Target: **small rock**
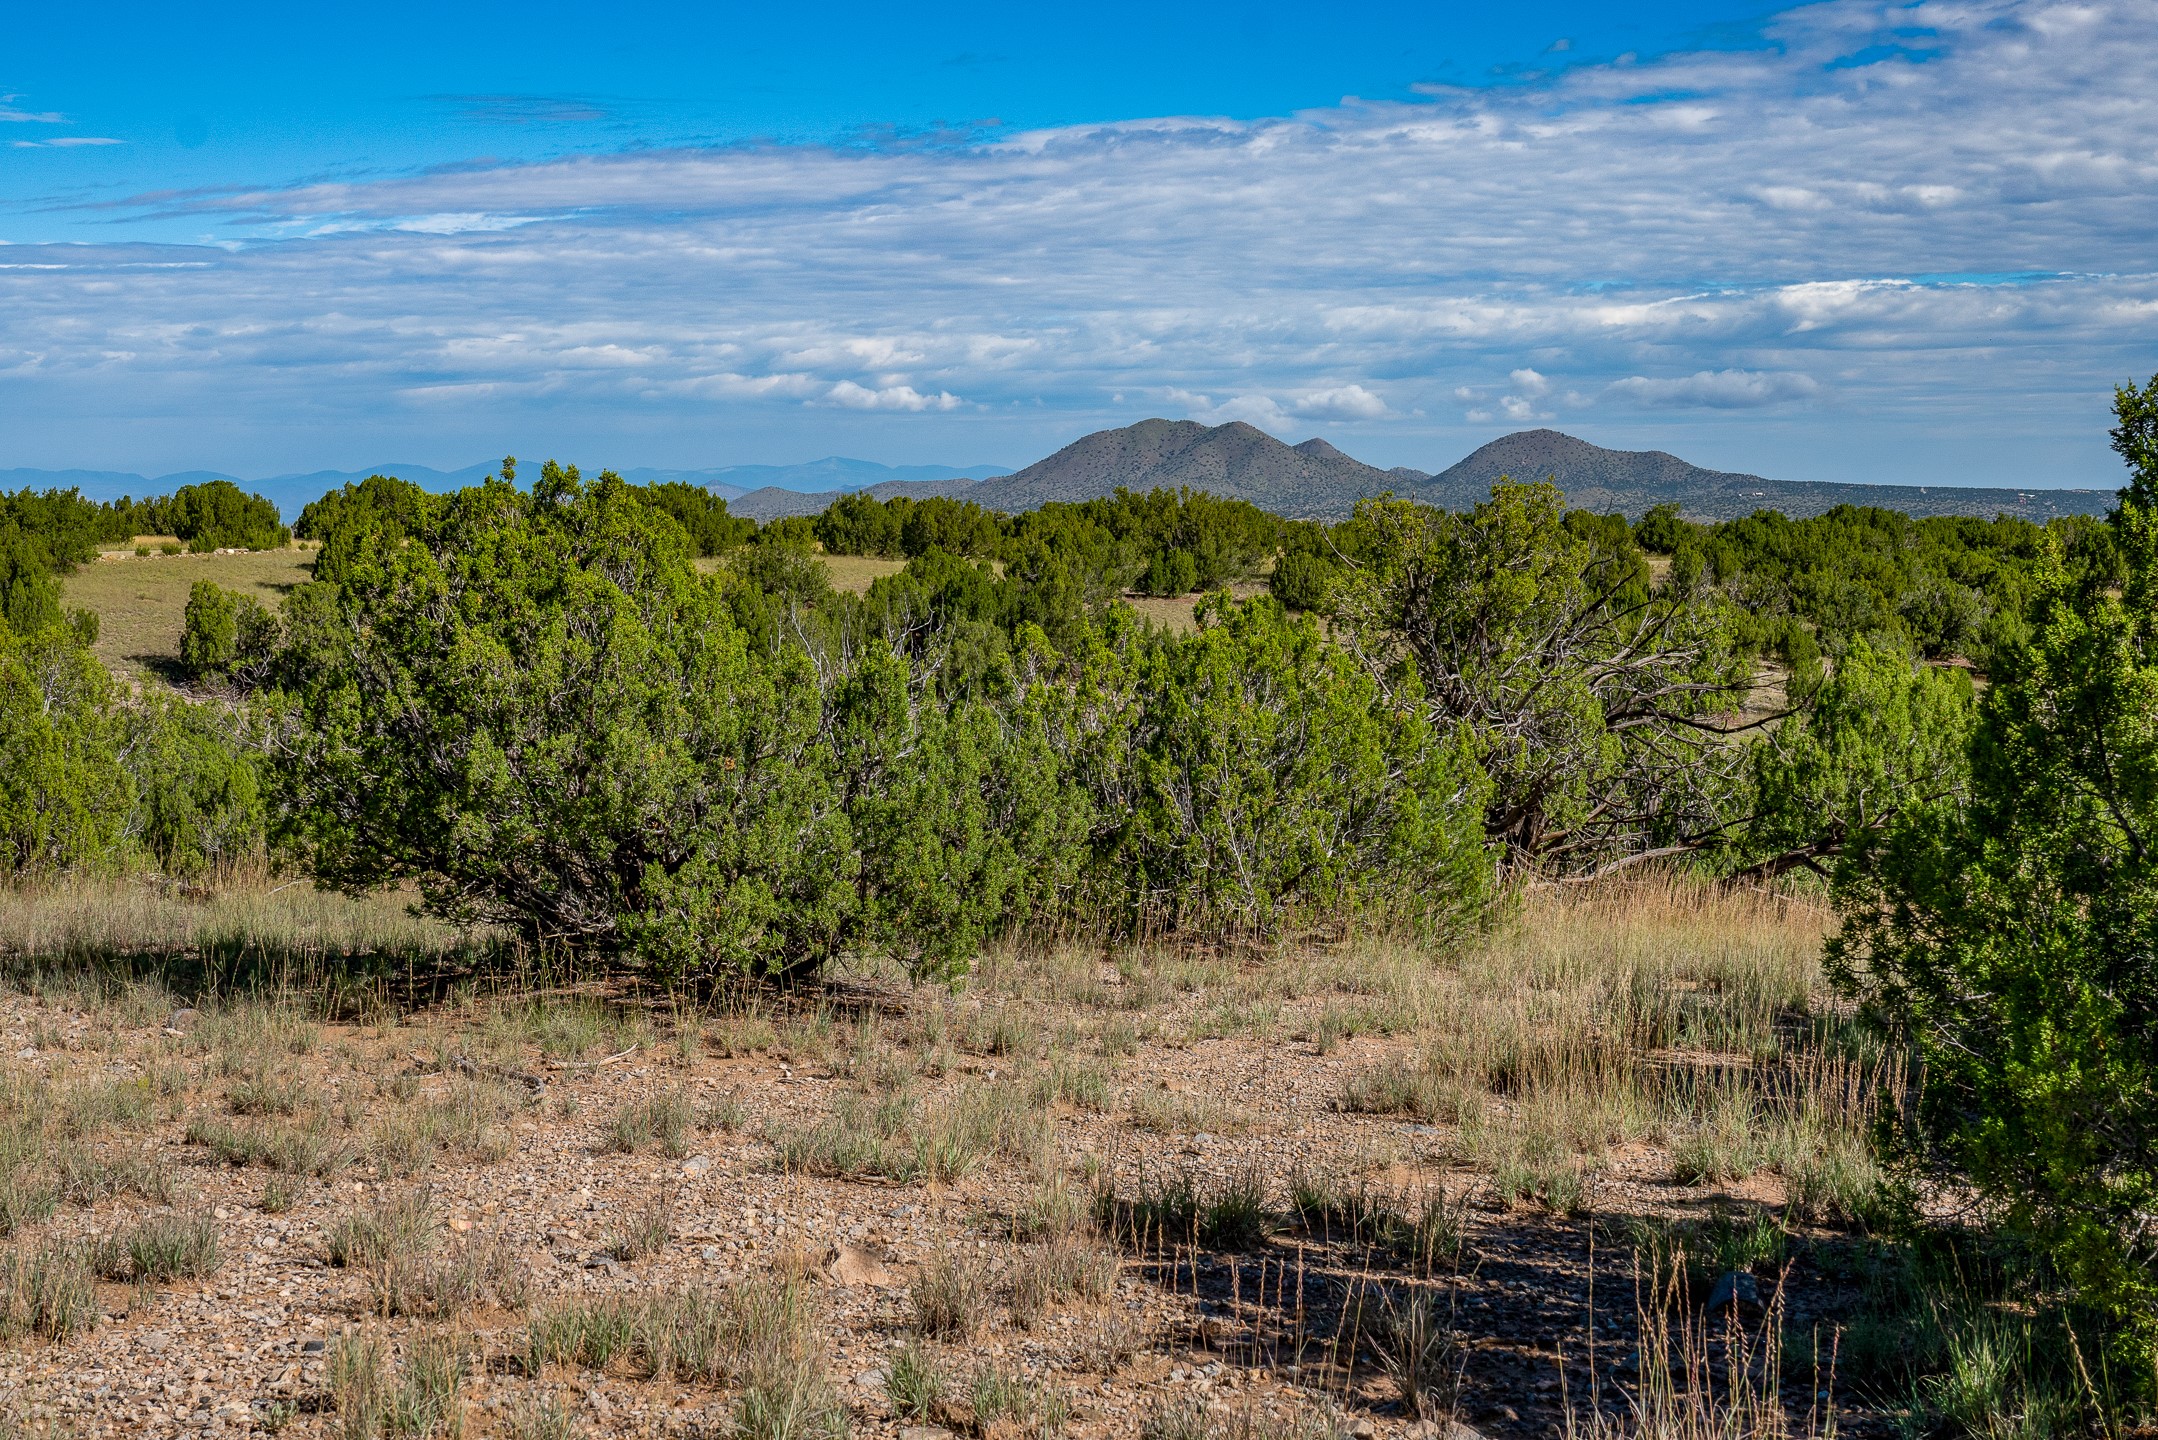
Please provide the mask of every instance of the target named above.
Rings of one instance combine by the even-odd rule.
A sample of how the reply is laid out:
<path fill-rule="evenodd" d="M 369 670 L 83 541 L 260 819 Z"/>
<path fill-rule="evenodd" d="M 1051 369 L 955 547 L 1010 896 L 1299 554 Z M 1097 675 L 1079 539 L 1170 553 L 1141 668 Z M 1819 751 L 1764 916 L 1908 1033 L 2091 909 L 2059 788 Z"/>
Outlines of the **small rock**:
<path fill-rule="evenodd" d="M 884 1371 L 872 1368 L 864 1371 L 854 1377 L 854 1384 L 865 1389 L 879 1389 L 885 1384 L 886 1376 Z"/>
<path fill-rule="evenodd" d="M 834 1282 L 843 1286 L 887 1287 L 895 1283 L 896 1276 L 883 1259 L 870 1250 L 851 1245 L 841 1245 L 827 1249 L 821 1267 Z"/>
<path fill-rule="evenodd" d="M 1480 1431 L 1456 1419 L 1449 1419 L 1436 1428 L 1437 1440 L 1485 1440 Z"/>
<path fill-rule="evenodd" d="M 899 1433 L 899 1440 L 952 1440 L 951 1432 L 939 1427 L 918 1425 L 902 1427 Z"/>
<path fill-rule="evenodd" d="M 1725 1273 L 1716 1283 L 1707 1302 L 1708 1309 L 1713 1312 L 1735 1308 L 1742 1313 L 1758 1312 L 1762 1309 L 1758 1280 L 1748 1272 L 1738 1271 Z"/>
<path fill-rule="evenodd" d="M 302 1342 L 300 1349 L 302 1354 L 317 1354 L 325 1350 L 326 1342 L 320 1338 L 310 1338 Z"/>
<path fill-rule="evenodd" d="M 167 1333 L 160 1331 L 152 1331 L 141 1336 L 138 1342 L 141 1348 L 154 1354 L 162 1353 L 171 1345 L 171 1338 Z"/>
<path fill-rule="evenodd" d="M 680 1168 L 682 1175 L 692 1177 L 706 1173 L 711 1168 L 711 1161 L 708 1156 L 698 1155 L 691 1157 L 683 1162 Z"/>
<path fill-rule="evenodd" d="M 191 1007 L 182 1007 L 172 1012 L 166 1019 L 162 1028 L 168 1033 L 185 1034 L 193 1028 L 197 1018 L 197 1011 Z"/>
<path fill-rule="evenodd" d="M 1348 1433 L 1358 1440 L 1369 1440 L 1378 1433 L 1375 1423 L 1368 1417 L 1357 1417 L 1348 1428 Z"/>

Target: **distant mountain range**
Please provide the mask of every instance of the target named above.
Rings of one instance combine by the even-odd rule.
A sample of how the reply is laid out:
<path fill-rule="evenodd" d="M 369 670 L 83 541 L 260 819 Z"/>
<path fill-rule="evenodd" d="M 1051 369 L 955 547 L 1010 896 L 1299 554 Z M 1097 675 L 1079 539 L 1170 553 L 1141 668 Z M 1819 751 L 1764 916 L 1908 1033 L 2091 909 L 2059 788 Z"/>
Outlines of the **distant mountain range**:
<path fill-rule="evenodd" d="M 1913 516 L 1960 515 L 1988 518 L 2004 513 L 2035 521 L 2071 514 L 2104 515 L 2116 502 L 2115 490 L 2033 488 L 2029 490 L 1787 481 L 1705 469 L 1662 451 L 1622 451 L 1603 448 L 1553 430 L 1539 429 L 1502 436 L 1423 482 L 1414 497 L 1450 509 L 1465 508 L 1488 497 L 1491 485 L 1504 475 L 1517 480 L 1555 479 L 1573 507 L 1636 517 L 1658 504 L 1676 503 L 1688 519 L 1711 521 L 1737 518 L 1769 508 L 1796 518 L 1816 515 L 1842 504 L 1891 508 Z"/>
<path fill-rule="evenodd" d="M 390 463 L 354 470 L 324 470 L 249 479 L 218 471 L 186 471 L 152 477 L 116 471 L 16 469 L 0 470 L 0 490 L 75 488 L 98 500 L 168 494 L 186 484 L 224 478 L 272 501 L 287 521 L 296 518 L 301 508 L 324 493 L 375 474 L 394 475 L 430 491 L 441 492 L 475 484 L 496 471 L 498 462 L 484 462 L 449 471 L 421 465 Z M 839 493 L 893 483 L 936 482 L 962 476 L 980 478 L 1007 474 L 1009 467 L 990 465 L 963 467 L 934 465 L 892 466 L 839 456 L 795 465 L 736 465 L 699 469 L 634 468 L 620 471 L 624 478 L 638 485 L 676 481 L 704 486 L 730 502 L 761 488 L 780 493 L 816 491 L 821 499 L 808 513 L 820 512 Z"/>
<path fill-rule="evenodd" d="M 1292 446 L 1240 421 L 1211 428 L 1195 422 L 1153 419 L 1120 429 L 1096 432 L 1017 472 L 984 481 L 874 486 L 878 496 L 951 494 L 1006 512 L 1106 495 L 1121 486 L 1137 491 L 1184 487 L 1245 500 L 1287 516 L 1330 520 L 1347 516 L 1359 499 L 1388 492 L 1450 509 L 1466 509 L 1487 498 L 1501 476 L 1521 481 L 1555 480 L 1573 506 L 1636 518 L 1652 506 L 1675 502 L 1689 519 L 1714 522 L 1773 508 L 1795 518 L 1819 514 L 1839 504 L 1882 506 L 1917 516 L 2010 514 L 2036 521 L 2067 514 L 2104 514 L 2116 500 L 2113 490 L 2022 490 L 1792 482 L 1702 468 L 1665 452 L 1609 450 L 1550 429 L 1504 435 L 1436 475 L 1404 467 L 1385 471 L 1358 461 L 1318 438 Z M 815 514 L 837 496 L 761 491 L 729 506 L 762 522 L 786 514 Z"/>
<path fill-rule="evenodd" d="M 1994 489 L 1780 481 L 1699 467 L 1662 451 L 1613 451 L 1546 428 L 1498 438 L 1436 475 L 1404 467 L 1384 470 L 1359 462 L 1320 438 L 1291 445 L 1241 421 L 1211 428 L 1194 421 L 1151 420 L 1090 434 L 1016 473 L 997 467 L 891 466 L 837 457 L 791 466 L 740 465 L 701 470 L 626 469 L 624 477 L 640 484 L 674 480 L 704 485 L 728 500 L 731 511 L 764 522 L 794 514 L 818 514 L 842 494 L 865 489 L 877 497 L 950 495 L 1011 512 L 1108 495 L 1116 489 L 1188 488 L 1245 500 L 1293 518 L 1339 519 L 1360 499 L 1386 493 L 1462 510 L 1488 497 L 1491 485 L 1503 475 L 1518 481 L 1555 480 L 1575 507 L 1636 517 L 1657 504 L 1676 503 L 1688 518 L 1714 522 L 1770 508 L 1800 518 L 1843 504 L 1882 506 L 1917 516 L 2007 514 L 2038 521 L 2069 514 L 2103 515 L 2115 502 L 2114 490 Z M 475 483 L 495 467 L 483 464 L 452 471 L 392 464 L 358 471 L 323 471 L 238 483 L 275 501 L 288 520 L 320 493 L 374 473 L 394 474 L 434 491 Z M 95 498 L 168 493 L 181 484 L 219 477 L 209 471 L 148 478 L 119 472 L 0 470 L 0 489 L 76 486 Z"/>

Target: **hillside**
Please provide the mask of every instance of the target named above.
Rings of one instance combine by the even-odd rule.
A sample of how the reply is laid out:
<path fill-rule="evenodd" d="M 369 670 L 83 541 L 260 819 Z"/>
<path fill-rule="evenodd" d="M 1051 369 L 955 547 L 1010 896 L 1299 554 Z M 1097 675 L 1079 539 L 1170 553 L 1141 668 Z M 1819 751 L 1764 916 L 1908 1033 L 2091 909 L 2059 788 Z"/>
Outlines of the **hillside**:
<path fill-rule="evenodd" d="M 1150 419 L 1122 429 L 1096 432 L 1011 475 L 985 482 L 974 495 L 982 504 L 1009 511 L 1028 510 L 1053 501 L 1076 501 L 1109 494 L 1120 486 L 1136 491 L 1185 487 L 1245 500 L 1289 516 L 1332 516 L 1346 513 L 1358 498 L 1403 488 L 1424 478 L 1416 472 L 1387 472 L 1355 460 L 1318 438 L 1293 447 L 1241 421 L 1210 428 L 1196 422 Z"/>
<path fill-rule="evenodd" d="M 2104 514 L 2115 501 L 2109 490 L 2016 490 L 1778 481 L 1748 474 L 1709 470 L 1662 451 L 1609 450 L 1554 430 L 1539 429 L 1502 436 L 1430 479 L 1415 492 L 1417 498 L 1451 509 L 1463 509 L 1487 497 L 1492 484 L 1504 475 L 1518 481 L 1555 479 L 1575 507 L 1637 516 L 1657 504 L 1677 503 L 1689 519 L 1709 521 L 1737 518 L 1766 507 L 1796 518 L 1818 515 L 1840 504 L 1880 506 L 1914 515 L 1970 515 L 1988 519 L 2001 512 L 2040 522 L 2064 514 Z"/>

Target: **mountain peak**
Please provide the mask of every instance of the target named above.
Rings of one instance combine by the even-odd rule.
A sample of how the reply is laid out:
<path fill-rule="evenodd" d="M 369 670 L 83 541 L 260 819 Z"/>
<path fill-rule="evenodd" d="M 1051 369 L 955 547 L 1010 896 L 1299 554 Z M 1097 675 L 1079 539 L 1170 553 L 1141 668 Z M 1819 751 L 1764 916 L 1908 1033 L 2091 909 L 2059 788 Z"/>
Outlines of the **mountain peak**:
<path fill-rule="evenodd" d="M 1198 422 L 1149 419 L 1121 428 L 1096 432 L 1009 476 L 983 482 L 976 497 L 982 504 L 1005 510 L 1022 510 L 1057 501 L 1076 501 L 1108 495 L 1120 487 L 1142 492 L 1158 488 L 1188 488 L 1247 501 L 1288 516 L 1339 516 L 1359 498 L 1403 487 L 1402 478 L 1348 457 L 1321 439 L 1293 447 L 1244 421 L 1209 427 Z"/>

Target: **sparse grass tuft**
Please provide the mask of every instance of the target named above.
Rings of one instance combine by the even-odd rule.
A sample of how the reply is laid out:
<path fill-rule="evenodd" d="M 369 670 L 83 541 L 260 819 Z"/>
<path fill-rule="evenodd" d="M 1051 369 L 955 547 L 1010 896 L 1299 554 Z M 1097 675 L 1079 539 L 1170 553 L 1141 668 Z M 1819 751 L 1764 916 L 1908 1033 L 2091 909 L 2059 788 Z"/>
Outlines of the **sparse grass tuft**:
<path fill-rule="evenodd" d="M 671 1197 L 661 1197 L 629 1213 L 607 1243 L 608 1253 L 622 1262 L 634 1262 L 662 1252 L 673 1239 L 673 1205 Z"/>
<path fill-rule="evenodd" d="M 617 1110 L 604 1127 L 601 1147 L 604 1152 L 631 1154 L 650 1146 L 671 1157 L 680 1158 L 689 1152 L 696 1116 L 692 1104 L 681 1091 L 668 1091 L 627 1103 Z"/>
<path fill-rule="evenodd" d="M 946 1381 L 943 1371 L 917 1341 L 910 1340 L 891 1356 L 885 1376 L 886 1393 L 899 1417 L 921 1423 L 929 1421 L 945 1395 Z"/>
<path fill-rule="evenodd" d="M 165 1282 L 180 1279 L 201 1279 L 215 1272 L 221 1264 L 217 1223 L 208 1214 L 152 1216 L 122 1233 L 100 1242 L 92 1252 L 92 1264 L 97 1273 L 111 1280 Z"/>
<path fill-rule="evenodd" d="M 510 1409 L 507 1418 L 507 1431 L 512 1440 L 574 1440 L 582 1431 L 570 1408 L 557 1393 L 548 1392 L 537 1396 L 528 1397 Z"/>
<path fill-rule="evenodd" d="M 93 1271 L 87 1254 L 79 1247 L 49 1243 L 32 1250 L 20 1250 L 0 1260 L 0 1342 L 31 1335 L 63 1343 L 95 1326 L 98 1316 Z"/>
<path fill-rule="evenodd" d="M 238 1124 L 199 1116 L 189 1122 L 185 1132 L 186 1143 L 207 1147 L 221 1162 L 237 1166 L 257 1166 L 293 1175 L 328 1176 L 352 1161 L 350 1150 L 318 1121 L 306 1123 Z"/>
<path fill-rule="evenodd" d="M 368 1210 L 348 1214 L 332 1225 L 329 1234 L 330 1263 L 362 1270 L 367 1277 L 373 1309 L 382 1316 L 447 1315 L 491 1301 L 511 1308 L 524 1305 L 531 1281 L 524 1260 L 498 1231 L 472 1231 L 443 1242 L 441 1225 L 424 1193 L 415 1192 L 386 1198 Z"/>
<path fill-rule="evenodd" d="M 440 1435 L 454 1437 L 462 1433 L 461 1398 L 464 1378 L 472 1363 L 474 1345 L 468 1338 L 444 1334 L 422 1334 L 410 1344 L 401 1363 L 393 1363 L 389 1343 L 379 1335 L 363 1332 L 341 1335 L 330 1349 L 330 1391 L 338 1411 L 340 1435 L 346 1440 L 421 1440 Z"/>
<path fill-rule="evenodd" d="M 911 1324 L 916 1333 L 929 1338 L 957 1340 L 973 1335 L 986 1319 L 986 1284 L 977 1265 L 949 1253 L 940 1253 L 923 1262 L 910 1285 Z"/>
<path fill-rule="evenodd" d="M 1096 1219 L 1116 1243 L 1137 1253 L 1192 1243 L 1213 1250 L 1246 1250 L 1264 1242 L 1279 1227 L 1279 1218 L 1271 1207 L 1264 1175 L 1255 1167 L 1245 1167 L 1214 1188 L 1203 1188 L 1191 1169 L 1179 1169 L 1158 1180 L 1142 1175 L 1135 1195 L 1123 1197 L 1106 1187 L 1097 1192 Z"/>
<path fill-rule="evenodd" d="M 1115 1254 L 1100 1246 L 1067 1235 L 1031 1251 L 1021 1258 L 1013 1273 L 1008 1302 L 1014 1324 L 1029 1330 L 1053 1307 L 1075 1298 L 1098 1303 L 1113 1294 L 1121 1266 Z"/>

